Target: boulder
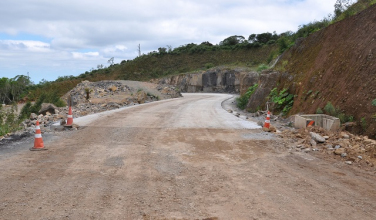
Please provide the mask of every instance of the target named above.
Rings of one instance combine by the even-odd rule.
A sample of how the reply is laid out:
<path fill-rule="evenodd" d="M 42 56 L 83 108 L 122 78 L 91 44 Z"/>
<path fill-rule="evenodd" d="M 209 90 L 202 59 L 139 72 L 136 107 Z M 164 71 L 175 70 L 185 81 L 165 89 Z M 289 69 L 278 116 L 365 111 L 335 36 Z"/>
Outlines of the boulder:
<path fill-rule="evenodd" d="M 325 138 L 318 134 L 314 132 L 310 132 L 310 134 L 313 140 L 314 140 L 319 143 L 323 143 L 325 142 Z"/>
<path fill-rule="evenodd" d="M 338 155 L 342 155 L 342 154 L 346 153 L 346 149 L 344 148 L 339 148 L 335 150 L 334 153 L 334 154 Z"/>
<path fill-rule="evenodd" d="M 347 133 L 343 132 L 341 132 L 341 137 L 345 139 L 349 139 L 350 137 Z"/>
<path fill-rule="evenodd" d="M 30 116 L 30 120 L 34 120 L 38 118 L 38 115 L 34 113 L 31 113 Z"/>
<path fill-rule="evenodd" d="M 42 103 L 41 108 L 38 113 L 39 114 L 47 115 L 46 114 L 48 111 L 50 114 L 54 114 L 57 112 L 55 111 L 57 108 L 54 104 L 48 103 Z"/>
<path fill-rule="evenodd" d="M 276 132 L 277 131 L 275 127 L 272 125 L 271 124 L 269 128 L 270 132 Z"/>
<path fill-rule="evenodd" d="M 119 89 L 117 88 L 119 87 L 117 87 L 113 85 L 114 86 L 111 86 L 107 89 L 110 91 L 114 92 Z"/>
<path fill-rule="evenodd" d="M 311 146 L 315 147 L 317 144 L 315 140 L 313 139 L 311 139 L 310 142 Z"/>
<path fill-rule="evenodd" d="M 138 93 L 137 91 L 137 102 L 140 104 L 146 103 L 145 102 L 147 98 L 147 93 L 143 91 L 139 91 Z"/>

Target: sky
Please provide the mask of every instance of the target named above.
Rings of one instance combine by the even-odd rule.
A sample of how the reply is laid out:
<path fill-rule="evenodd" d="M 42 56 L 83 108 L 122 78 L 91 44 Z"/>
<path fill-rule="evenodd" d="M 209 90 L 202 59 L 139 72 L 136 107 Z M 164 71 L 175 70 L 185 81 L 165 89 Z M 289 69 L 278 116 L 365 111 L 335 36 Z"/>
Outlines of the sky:
<path fill-rule="evenodd" d="M 298 26 L 317 20 L 321 20 L 329 14 L 333 13 L 336 0 L 157 0 L 64 0 L 60 1 L 52 0 L 0 0 L 0 77 L 12 78 L 18 75 L 29 75 L 32 81 L 37 84 L 43 79 L 49 81 L 55 80 L 60 76 L 76 76 L 100 65 L 109 66 L 108 60 L 114 56 L 114 63 L 119 63 L 123 60 L 131 60 L 138 56 L 138 45 L 140 45 L 141 53 L 146 54 L 159 48 L 170 46 L 174 48 L 190 43 L 199 43 L 206 41 L 216 44 L 229 36 L 240 35 L 247 39 L 249 35 L 275 31 L 279 34 L 288 31 L 297 31 Z"/>

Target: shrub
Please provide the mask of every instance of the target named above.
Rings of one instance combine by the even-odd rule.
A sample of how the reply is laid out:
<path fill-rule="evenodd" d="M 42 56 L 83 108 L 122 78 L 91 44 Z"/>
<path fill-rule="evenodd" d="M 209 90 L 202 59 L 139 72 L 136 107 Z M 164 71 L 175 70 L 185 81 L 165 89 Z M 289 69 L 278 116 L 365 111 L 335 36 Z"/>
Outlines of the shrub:
<path fill-rule="evenodd" d="M 281 90 L 282 91 L 278 92 L 277 88 L 273 88 L 275 89 L 272 89 L 269 95 L 269 98 L 274 105 L 277 110 L 282 110 L 283 114 L 287 114 L 291 109 L 293 107 L 294 99 L 295 95 L 291 94 L 288 93 L 286 88 Z"/>
<path fill-rule="evenodd" d="M 331 102 L 328 102 L 324 108 L 325 113 L 332 116 L 336 116 L 336 110 L 334 106 L 333 106 Z"/>
<path fill-rule="evenodd" d="M 42 103 L 51 103 L 58 107 L 62 107 L 66 106 L 65 102 L 58 96 L 56 92 L 51 92 L 53 93 L 42 93 L 39 97 L 37 101 L 33 105 L 29 102 L 25 104 L 23 108 L 22 107 L 21 112 L 19 116 L 19 119 L 24 119 L 30 116 L 31 113 L 36 113 L 40 110 Z"/>
<path fill-rule="evenodd" d="M 376 100 L 375 98 L 372 102 L 372 105 L 375 106 L 376 106 Z"/>
<path fill-rule="evenodd" d="M 361 119 L 361 126 L 364 131 L 366 130 L 367 124 L 366 119 L 367 118 L 363 117 Z"/>
<path fill-rule="evenodd" d="M 257 71 L 258 72 L 260 72 L 269 68 L 268 67 L 266 64 L 262 64 L 258 66 Z"/>
<path fill-rule="evenodd" d="M 206 63 L 205 66 L 206 69 L 209 69 L 215 66 L 214 65 L 213 63 Z"/>
<path fill-rule="evenodd" d="M 324 113 L 322 109 L 321 108 L 317 108 L 316 113 L 317 114 L 323 114 Z"/>
<path fill-rule="evenodd" d="M 16 116 L 15 112 L 16 106 L 12 106 L 12 108 L 11 109 L 6 111 L 0 108 L 0 136 L 2 136 L 6 134 L 20 129 L 20 121 Z"/>
<path fill-rule="evenodd" d="M 243 110 L 243 108 L 244 110 L 246 106 L 248 102 L 248 101 L 251 96 L 256 90 L 258 86 L 258 84 L 254 84 L 253 86 L 249 87 L 246 93 L 242 95 L 238 98 L 236 99 L 237 103 L 237 107 Z"/>

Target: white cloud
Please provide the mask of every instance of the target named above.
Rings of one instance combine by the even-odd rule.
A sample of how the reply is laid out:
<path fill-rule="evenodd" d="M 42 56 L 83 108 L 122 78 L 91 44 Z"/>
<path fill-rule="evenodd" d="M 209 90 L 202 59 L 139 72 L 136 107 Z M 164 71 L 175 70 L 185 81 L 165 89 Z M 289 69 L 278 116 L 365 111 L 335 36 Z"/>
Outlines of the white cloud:
<path fill-rule="evenodd" d="M 76 52 L 72 52 L 73 58 L 76 59 L 85 59 L 83 60 L 91 59 L 99 57 L 99 52 L 88 52 L 84 53 Z"/>
<path fill-rule="evenodd" d="M 0 40 L 0 48 L 7 50 L 12 50 L 17 51 L 21 50 L 25 52 L 29 51 L 30 52 L 46 52 L 50 51 L 50 45 L 47 43 L 36 41 L 31 41 L 11 40 Z"/>

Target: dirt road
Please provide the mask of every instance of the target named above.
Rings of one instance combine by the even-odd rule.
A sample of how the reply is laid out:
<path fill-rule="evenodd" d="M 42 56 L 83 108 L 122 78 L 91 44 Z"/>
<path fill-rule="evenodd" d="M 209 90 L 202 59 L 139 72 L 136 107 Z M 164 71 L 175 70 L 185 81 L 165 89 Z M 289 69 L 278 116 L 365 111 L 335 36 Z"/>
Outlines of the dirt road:
<path fill-rule="evenodd" d="M 86 124 L 84 129 L 72 132 L 61 132 L 58 136 L 45 141 L 48 151 L 36 152 L 22 150 L 0 159 L 0 219 L 290 219 L 376 219 L 376 174 L 345 165 L 323 160 L 306 153 L 288 153 L 277 138 L 258 129 L 252 129 L 253 123 L 243 121 L 228 113 L 220 107 L 220 102 L 230 95 L 186 94 L 184 98 L 152 103 L 122 110 L 113 114 L 105 115 L 96 120 Z"/>

